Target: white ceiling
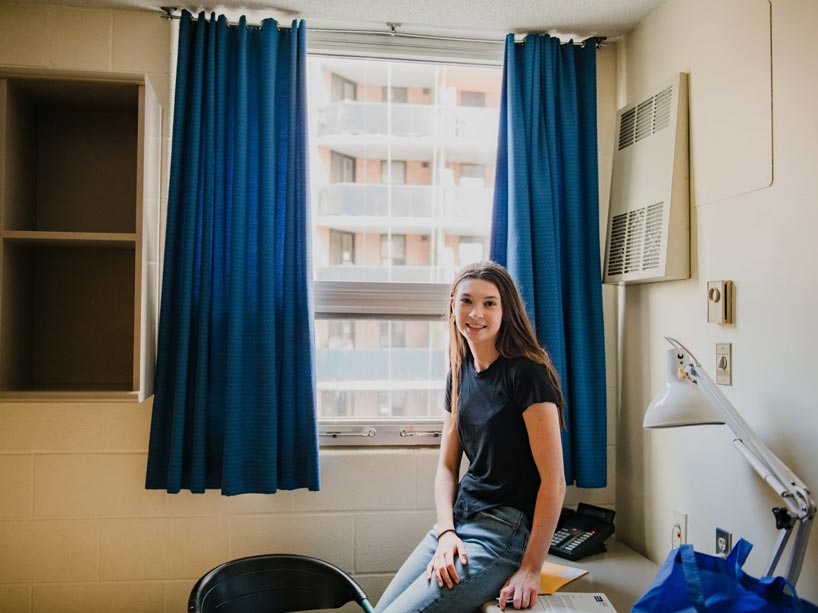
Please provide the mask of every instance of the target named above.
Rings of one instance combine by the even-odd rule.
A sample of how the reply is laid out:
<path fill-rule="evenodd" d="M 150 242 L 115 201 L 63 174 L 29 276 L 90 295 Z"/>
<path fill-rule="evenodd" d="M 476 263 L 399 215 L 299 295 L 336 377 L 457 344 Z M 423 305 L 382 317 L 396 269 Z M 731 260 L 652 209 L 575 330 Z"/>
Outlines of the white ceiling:
<path fill-rule="evenodd" d="M 625 33 L 667 0 L 230 0 L 195 2 L 187 0 L 0 0 L 2 4 L 54 4 L 100 8 L 121 8 L 158 11 L 162 5 L 173 5 L 196 12 L 201 8 L 227 14 L 231 19 L 241 14 L 247 15 L 249 22 L 256 23 L 266 16 L 281 20 L 306 19 L 308 27 L 325 27 L 386 30 L 385 22 L 397 22 L 402 24 L 398 31 L 468 37 L 501 38 L 508 33 L 546 32 L 580 39 L 595 35 L 615 38 Z"/>

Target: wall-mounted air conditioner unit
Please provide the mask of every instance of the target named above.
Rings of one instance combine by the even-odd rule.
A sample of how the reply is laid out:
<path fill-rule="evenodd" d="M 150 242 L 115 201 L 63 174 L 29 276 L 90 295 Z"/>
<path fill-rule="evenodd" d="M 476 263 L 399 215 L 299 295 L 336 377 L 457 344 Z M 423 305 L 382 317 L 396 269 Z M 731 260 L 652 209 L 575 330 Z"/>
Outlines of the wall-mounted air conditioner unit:
<path fill-rule="evenodd" d="M 690 274 L 689 253 L 689 167 L 688 136 L 688 82 L 686 73 L 679 73 L 669 82 L 658 88 L 654 94 L 641 101 L 627 105 L 618 112 L 604 271 L 604 282 L 612 284 L 643 283 L 688 278 Z"/>

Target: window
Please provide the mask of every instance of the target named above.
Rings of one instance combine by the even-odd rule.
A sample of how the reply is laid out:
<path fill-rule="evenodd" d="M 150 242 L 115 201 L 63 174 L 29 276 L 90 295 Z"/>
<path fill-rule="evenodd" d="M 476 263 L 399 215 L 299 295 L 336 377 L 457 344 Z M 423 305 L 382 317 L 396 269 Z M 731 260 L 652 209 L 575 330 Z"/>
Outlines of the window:
<path fill-rule="evenodd" d="M 468 184 L 470 180 L 474 180 L 481 185 L 485 182 L 486 168 L 484 164 L 475 164 L 466 163 L 461 164 L 460 177 L 461 185 L 463 185 L 463 180 L 466 179 Z"/>
<path fill-rule="evenodd" d="M 330 230 L 330 263 L 334 265 L 353 265 L 355 262 L 355 235 L 351 233 L 334 230 Z"/>
<path fill-rule="evenodd" d="M 461 106 L 482 107 L 486 107 L 486 94 L 482 91 L 461 91 Z"/>
<path fill-rule="evenodd" d="M 406 183 L 406 161 L 392 161 L 391 164 L 386 160 L 381 160 L 381 183 L 397 185 L 401 185 Z M 391 177 L 390 174 L 390 167 L 391 169 Z"/>
<path fill-rule="evenodd" d="M 386 392 L 378 392 L 379 417 L 399 417 L 405 415 L 406 405 L 406 399 L 407 393 L 398 391 L 396 392 Z"/>
<path fill-rule="evenodd" d="M 387 86 L 383 86 L 383 101 L 390 101 L 393 103 L 407 103 L 408 99 L 408 88 L 404 87 L 391 87 L 391 99 L 389 95 L 390 90 Z"/>
<path fill-rule="evenodd" d="M 330 182 L 335 183 L 355 183 L 355 159 L 351 157 L 332 151 L 330 154 Z"/>
<path fill-rule="evenodd" d="M 389 235 L 381 234 L 381 265 L 386 266 L 390 265 L 397 266 L 404 266 L 406 263 L 406 235 L 391 235 L 391 240 Z"/>
<path fill-rule="evenodd" d="M 380 347 L 404 347 L 406 342 L 406 322 L 402 321 L 380 321 Z"/>
<path fill-rule="evenodd" d="M 333 101 L 354 101 L 357 97 L 357 87 L 355 83 L 336 74 L 332 74 L 331 81 L 331 96 Z"/>
<path fill-rule="evenodd" d="M 466 263 L 473 262 L 477 262 L 485 259 L 487 250 L 487 241 L 484 237 L 476 236 L 461 236 L 458 245 L 458 253 L 460 261 Z"/>
<path fill-rule="evenodd" d="M 326 347 L 334 349 L 338 348 L 345 349 L 349 349 L 354 348 L 355 342 L 355 322 L 347 320 L 328 320 L 328 337 Z"/>
<path fill-rule="evenodd" d="M 443 61 L 404 62 L 384 57 L 372 60 L 342 56 L 341 52 L 308 55 L 308 113 L 317 120 L 310 122 L 310 183 L 316 316 L 316 384 L 319 400 L 318 417 L 322 444 L 433 444 L 440 440 L 428 434 L 441 430 L 448 347 L 447 288 L 459 267 L 483 257 L 489 239 L 501 80 L 502 49 L 491 48 L 496 57 L 489 65 L 450 64 Z M 310 45 L 332 45 L 316 34 Z"/>
<path fill-rule="evenodd" d="M 321 394 L 321 405 L 319 408 L 320 414 L 335 417 L 345 417 L 350 415 L 350 408 L 352 404 L 352 393 L 345 391 L 323 391 Z"/>

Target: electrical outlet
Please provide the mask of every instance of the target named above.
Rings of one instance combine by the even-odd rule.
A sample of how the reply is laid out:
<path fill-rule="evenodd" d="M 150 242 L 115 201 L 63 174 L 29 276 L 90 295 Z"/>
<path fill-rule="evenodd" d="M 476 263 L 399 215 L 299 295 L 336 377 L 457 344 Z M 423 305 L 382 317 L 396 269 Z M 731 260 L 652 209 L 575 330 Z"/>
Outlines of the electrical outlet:
<path fill-rule="evenodd" d="M 673 511 L 673 522 L 671 538 L 671 547 L 674 549 L 678 548 L 681 544 L 687 543 L 687 514 L 679 511 Z"/>
<path fill-rule="evenodd" d="M 715 548 L 716 554 L 722 557 L 726 557 L 732 548 L 732 535 L 729 531 L 716 527 L 716 535 Z"/>

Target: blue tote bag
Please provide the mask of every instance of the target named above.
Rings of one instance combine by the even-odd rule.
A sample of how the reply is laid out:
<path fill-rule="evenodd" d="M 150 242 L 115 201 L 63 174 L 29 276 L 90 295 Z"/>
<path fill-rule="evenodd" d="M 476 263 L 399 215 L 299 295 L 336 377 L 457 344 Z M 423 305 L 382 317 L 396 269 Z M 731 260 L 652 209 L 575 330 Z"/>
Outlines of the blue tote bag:
<path fill-rule="evenodd" d="M 752 547 L 749 542 L 741 538 L 726 559 L 694 551 L 692 545 L 683 545 L 677 549 L 672 550 L 651 585 L 633 607 L 631 613 L 696 613 L 709 612 L 728 613 L 761 612 L 770 613 L 789 612 L 818 613 L 818 607 L 798 598 L 793 587 L 782 577 L 764 577 L 760 579 L 748 575 L 742 568 Z M 785 588 L 789 588 L 792 595 L 785 593 Z"/>

